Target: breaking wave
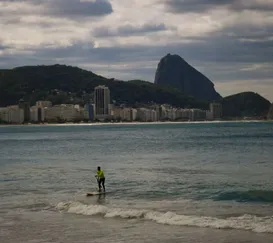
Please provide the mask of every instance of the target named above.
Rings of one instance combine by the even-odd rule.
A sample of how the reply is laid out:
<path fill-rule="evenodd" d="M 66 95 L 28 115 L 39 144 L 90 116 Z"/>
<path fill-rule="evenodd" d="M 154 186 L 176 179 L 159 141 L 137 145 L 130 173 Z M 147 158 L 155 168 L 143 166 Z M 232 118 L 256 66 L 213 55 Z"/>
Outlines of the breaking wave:
<path fill-rule="evenodd" d="M 90 216 L 94 215 L 98 215 L 102 216 L 106 218 L 114 218 L 116 217 L 124 219 L 136 219 L 149 220 L 161 224 L 181 226 L 202 227 L 206 227 L 220 229 L 234 229 L 247 230 L 259 233 L 273 233 L 273 216 L 260 217 L 253 215 L 245 215 L 237 217 L 222 218 L 191 215 L 180 215 L 173 212 L 162 212 L 147 210 L 134 209 L 114 208 L 108 207 L 101 205 L 86 205 L 79 202 L 69 202 L 65 203 L 61 202 L 56 207 L 58 210 L 63 211 L 70 213 Z"/>

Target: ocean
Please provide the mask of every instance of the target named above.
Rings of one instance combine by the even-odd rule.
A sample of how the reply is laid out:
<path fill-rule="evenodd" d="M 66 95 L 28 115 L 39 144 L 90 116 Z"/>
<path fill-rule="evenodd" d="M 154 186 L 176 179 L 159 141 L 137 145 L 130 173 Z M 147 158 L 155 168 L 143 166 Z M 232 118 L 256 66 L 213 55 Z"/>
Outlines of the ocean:
<path fill-rule="evenodd" d="M 0 243 L 31 242 L 31 243 L 52 242 L 72 243 L 77 242 L 129 242 L 133 243 L 144 242 L 204 242 L 208 243 L 249 242 L 273 242 L 273 122 L 212 122 L 207 123 L 119 124 L 93 125 L 56 125 L 0 126 Z M 101 166 L 106 176 L 106 195 L 86 197 L 86 193 L 98 190 L 95 175 L 97 166 Z"/>

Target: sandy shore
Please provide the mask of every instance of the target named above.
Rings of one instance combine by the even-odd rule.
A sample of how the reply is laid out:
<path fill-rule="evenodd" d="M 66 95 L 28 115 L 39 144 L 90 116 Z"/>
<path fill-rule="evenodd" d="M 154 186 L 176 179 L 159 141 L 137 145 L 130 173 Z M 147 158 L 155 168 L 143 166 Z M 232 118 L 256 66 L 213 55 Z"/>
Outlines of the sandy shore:
<path fill-rule="evenodd" d="M 30 123 L 26 124 L 0 124 L 0 126 L 93 126 L 114 125 L 147 125 L 168 124 L 203 124 L 224 123 L 256 123 L 273 122 L 273 120 L 235 120 L 229 121 L 231 120 L 227 120 L 223 121 L 170 121 L 162 122 L 163 121 L 154 122 L 108 122 L 84 123 L 74 123 L 70 122 L 64 123 L 52 123 L 34 124 Z"/>

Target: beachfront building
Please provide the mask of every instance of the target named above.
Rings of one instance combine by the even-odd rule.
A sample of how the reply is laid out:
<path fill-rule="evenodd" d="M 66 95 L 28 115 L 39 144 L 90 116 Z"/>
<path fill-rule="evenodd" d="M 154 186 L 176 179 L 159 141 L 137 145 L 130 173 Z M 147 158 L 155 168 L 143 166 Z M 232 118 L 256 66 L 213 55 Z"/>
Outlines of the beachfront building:
<path fill-rule="evenodd" d="M 24 114 L 24 122 L 28 122 L 30 119 L 30 106 L 29 102 L 26 102 L 22 99 L 20 99 L 19 102 L 18 107 L 19 105 L 19 108 L 23 110 Z"/>
<path fill-rule="evenodd" d="M 191 113 L 190 109 L 184 109 L 178 108 L 180 109 L 175 109 L 175 119 L 177 120 L 188 121 L 190 118 L 190 111 Z"/>
<path fill-rule="evenodd" d="M 95 106 L 95 115 L 96 119 L 103 119 L 101 120 L 108 118 L 110 114 L 109 110 L 110 98 L 110 92 L 109 88 L 103 85 L 101 85 L 96 87 L 95 88 L 94 96 Z"/>
<path fill-rule="evenodd" d="M 33 122 L 43 122 L 45 119 L 45 108 L 36 106 L 32 106 L 30 109 L 30 121 Z"/>
<path fill-rule="evenodd" d="M 120 116 L 123 121 L 132 121 L 132 109 L 130 108 L 122 108 L 120 112 Z"/>
<path fill-rule="evenodd" d="M 8 120 L 8 109 L 5 107 L 0 107 L 0 122 L 6 122 L 7 124 Z"/>
<path fill-rule="evenodd" d="M 161 105 L 157 105 L 155 108 L 156 113 L 157 115 L 157 119 L 160 120 L 163 118 L 163 109 Z"/>
<path fill-rule="evenodd" d="M 138 108 L 136 111 L 136 116 L 135 116 L 137 120 L 145 122 L 152 122 L 157 121 L 157 111 L 153 109 L 143 108 Z"/>
<path fill-rule="evenodd" d="M 211 121 L 213 120 L 213 113 L 209 110 L 207 110 L 206 113 L 206 120 Z"/>
<path fill-rule="evenodd" d="M 15 105 L 14 106 L 10 106 L 2 108 L 0 108 L 0 121 L 10 124 L 20 124 L 24 122 L 24 110 L 19 107 L 20 106 Z"/>
<path fill-rule="evenodd" d="M 131 113 L 132 111 L 132 121 L 136 121 L 137 117 L 137 109 L 132 108 L 131 111 L 132 109 Z"/>
<path fill-rule="evenodd" d="M 190 112 L 190 121 L 202 121 L 206 120 L 206 112 L 205 110 L 197 109 L 191 109 Z"/>
<path fill-rule="evenodd" d="M 110 110 L 110 115 L 113 119 L 118 120 L 120 119 L 121 121 L 121 108 L 119 107 L 114 106 L 116 105 L 110 105 L 111 109 Z"/>
<path fill-rule="evenodd" d="M 116 120 L 127 121 L 135 121 L 137 117 L 137 110 L 132 108 L 121 107 L 117 107 L 113 105 L 111 109 L 111 114 L 110 114 L 112 118 Z"/>
<path fill-rule="evenodd" d="M 52 102 L 50 101 L 37 101 L 36 103 L 36 107 L 43 108 L 48 107 L 52 107 Z"/>
<path fill-rule="evenodd" d="M 94 120 L 95 116 L 95 113 L 94 104 L 85 104 L 84 109 L 84 117 L 85 119 L 90 121 Z"/>
<path fill-rule="evenodd" d="M 217 120 L 221 119 L 222 115 L 222 104 L 218 103 L 211 103 L 210 106 L 210 110 L 212 114 L 213 120 Z"/>
<path fill-rule="evenodd" d="M 181 114 L 181 119 L 184 120 L 188 121 L 190 118 L 191 110 L 189 109 L 182 109 Z"/>
<path fill-rule="evenodd" d="M 84 109 L 82 108 L 78 105 L 68 104 L 60 104 L 62 105 L 57 105 L 50 108 L 45 108 L 45 120 L 47 121 L 51 121 L 55 122 L 62 121 L 70 122 L 77 121 L 81 121 L 85 119 L 84 113 Z"/>

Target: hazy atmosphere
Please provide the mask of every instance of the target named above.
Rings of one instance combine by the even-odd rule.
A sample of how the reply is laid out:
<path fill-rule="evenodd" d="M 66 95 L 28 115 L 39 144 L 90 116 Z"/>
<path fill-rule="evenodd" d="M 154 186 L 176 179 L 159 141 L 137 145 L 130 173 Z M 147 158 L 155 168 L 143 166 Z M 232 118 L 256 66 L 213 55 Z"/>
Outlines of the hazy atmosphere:
<path fill-rule="evenodd" d="M 273 102 L 272 68 L 273 56 L 273 1 L 269 0 L 144 0 L 45 0 L 0 0 L 0 68 L 12 68 L 17 66 L 30 65 L 53 64 L 57 63 L 78 66 L 104 76 L 125 80 L 134 79 L 141 79 L 153 82 L 157 65 L 160 59 L 168 53 L 179 55 L 213 81 L 218 92 L 223 96 L 243 91 L 252 91 L 256 92 Z"/>

